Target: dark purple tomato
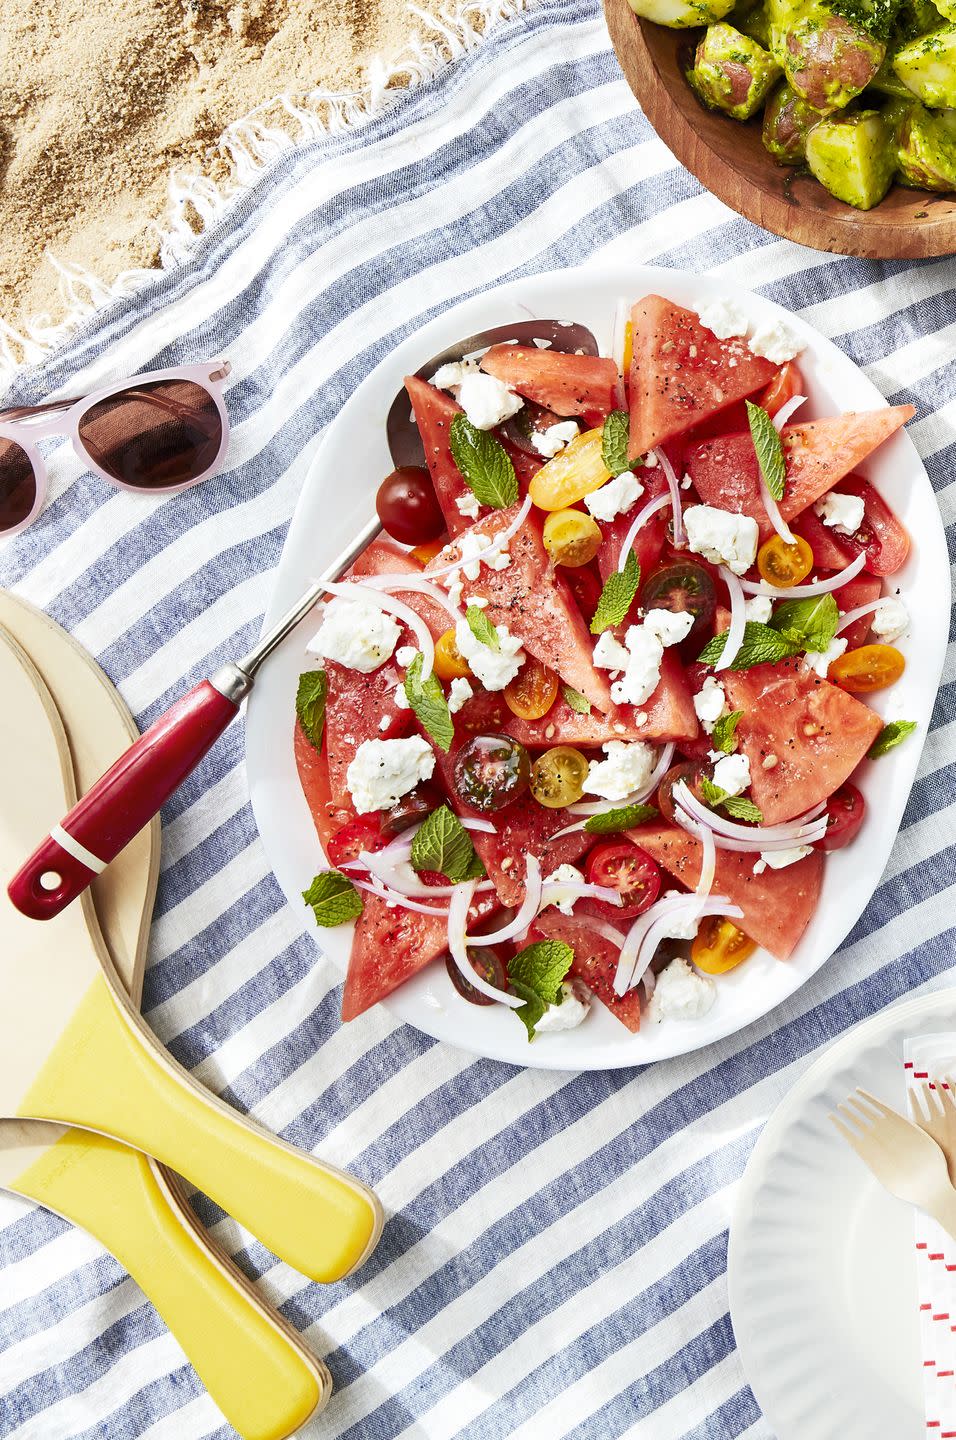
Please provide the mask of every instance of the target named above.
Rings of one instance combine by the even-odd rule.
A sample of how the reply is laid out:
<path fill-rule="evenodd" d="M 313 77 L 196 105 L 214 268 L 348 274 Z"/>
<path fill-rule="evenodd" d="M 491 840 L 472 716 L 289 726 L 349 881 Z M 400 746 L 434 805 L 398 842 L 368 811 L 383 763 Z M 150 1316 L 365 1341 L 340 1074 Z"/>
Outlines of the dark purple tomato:
<path fill-rule="evenodd" d="M 479 811 L 493 813 L 513 803 L 528 789 L 531 773 L 530 757 L 524 746 L 504 734 L 481 734 L 473 737 L 460 748 L 455 763 L 455 788 L 463 801 Z"/>
<path fill-rule="evenodd" d="M 468 948 L 468 956 L 473 968 L 486 982 L 498 989 L 505 991 L 507 987 L 507 979 L 504 965 L 494 950 L 489 947 L 474 946 Z M 451 955 L 446 958 L 446 968 L 455 988 L 463 998 L 473 1004 L 485 1006 L 498 1003 L 472 985 L 459 969 Z"/>
<path fill-rule="evenodd" d="M 379 519 L 387 532 L 402 544 L 419 545 L 436 538 L 443 533 L 445 522 L 428 471 L 422 468 L 402 467 L 392 472 L 382 482 L 377 493 L 376 506 Z"/>
<path fill-rule="evenodd" d="M 384 835 L 394 836 L 423 820 L 442 805 L 443 798 L 435 786 L 423 783 L 401 797 L 395 805 L 381 814 L 379 824 Z"/>

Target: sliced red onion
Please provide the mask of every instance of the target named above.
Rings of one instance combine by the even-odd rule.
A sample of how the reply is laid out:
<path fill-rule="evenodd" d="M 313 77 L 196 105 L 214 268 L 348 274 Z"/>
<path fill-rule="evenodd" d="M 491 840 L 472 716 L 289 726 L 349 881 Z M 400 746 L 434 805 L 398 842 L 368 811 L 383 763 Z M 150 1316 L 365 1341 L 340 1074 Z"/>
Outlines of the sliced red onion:
<path fill-rule="evenodd" d="M 623 947 L 626 937 L 624 932 L 604 920 L 589 916 L 587 920 L 588 928 L 595 933 L 600 935 L 619 948 Z"/>
<path fill-rule="evenodd" d="M 381 609 L 403 621 L 415 635 L 423 657 L 421 677 L 424 681 L 431 675 L 434 662 L 434 644 L 428 627 L 419 615 L 408 606 L 391 595 L 364 584 L 360 587 L 353 583 L 327 582 L 324 588 L 331 594 L 354 600 L 358 588 Z"/>
<path fill-rule="evenodd" d="M 731 617 L 729 629 L 719 661 L 714 666 L 715 671 L 723 670 L 729 667 L 738 655 L 745 636 L 746 617 L 745 610 L 746 601 L 739 577 L 727 567 L 721 566 L 720 573 L 727 586 L 731 604 Z"/>
<path fill-rule="evenodd" d="M 402 895 L 377 881 L 373 879 L 368 881 L 356 880 L 352 882 L 358 889 L 371 893 L 395 906 L 419 913 L 441 917 L 447 917 L 449 913 L 448 907 L 425 905 Z"/>
<path fill-rule="evenodd" d="M 795 395 L 783 404 L 778 411 L 772 418 L 772 423 L 779 433 L 796 410 L 805 403 L 808 397 L 801 395 Z"/>
<path fill-rule="evenodd" d="M 841 616 L 834 635 L 838 635 L 850 626 L 857 620 L 876 611 L 884 602 L 887 597 L 883 596 L 873 601 L 850 610 Z"/>
<path fill-rule="evenodd" d="M 361 852 L 355 861 L 347 862 L 343 868 L 352 868 L 357 865 L 361 866 L 382 884 L 402 895 L 417 898 L 426 898 L 431 895 L 442 896 L 453 894 L 454 885 L 429 885 L 419 880 L 404 858 L 387 859 L 387 850 L 376 852 Z M 486 880 L 477 884 L 478 892 L 486 892 L 494 888 L 492 881 Z"/>
<path fill-rule="evenodd" d="M 621 996 L 640 982 L 653 954 L 652 950 L 645 965 L 637 971 L 638 954 L 643 951 L 645 939 L 654 930 L 658 931 L 654 949 L 662 937 L 661 933 L 677 916 L 690 909 L 701 914 L 711 913 L 710 906 L 724 906 L 729 904 L 727 897 L 720 896 L 703 899 L 694 894 L 672 892 L 659 900 L 633 922 L 625 938 L 615 976 L 613 989 Z"/>
<path fill-rule="evenodd" d="M 623 904 L 621 893 L 611 887 L 575 881 L 547 881 L 543 884 L 540 909 L 568 897 L 574 901 L 586 898 L 602 901 L 618 908 Z"/>
<path fill-rule="evenodd" d="M 826 807 L 825 801 L 792 821 L 758 828 L 737 823 L 710 810 L 696 797 L 683 780 L 679 780 L 673 789 L 673 798 L 690 817 L 720 835 L 741 840 L 751 840 L 759 836 L 767 840 L 789 839 L 793 844 L 807 840 L 806 832 L 813 827 L 811 823 Z"/>
<path fill-rule="evenodd" d="M 690 896 L 691 904 L 679 910 L 676 906 L 671 913 L 661 918 L 645 933 L 636 960 L 632 979 L 628 988 L 634 988 L 648 973 L 658 946 L 667 935 L 674 920 L 679 915 L 682 919 L 698 922 L 709 915 L 720 915 L 732 919 L 742 918 L 743 913 L 739 906 L 732 905 L 725 896 L 712 901 Z"/>
<path fill-rule="evenodd" d="M 529 854 L 526 860 L 526 877 L 525 894 L 521 904 L 510 921 L 499 930 L 477 937 L 465 937 L 466 943 L 492 945 L 512 939 L 522 934 L 530 925 L 541 907 L 543 885 L 540 863 L 535 855 Z"/>
<path fill-rule="evenodd" d="M 762 470 L 758 465 L 761 500 L 768 519 L 776 532 L 785 543 L 791 546 L 795 544 L 795 538 L 779 509 L 776 501 L 770 491 Z"/>
<path fill-rule="evenodd" d="M 758 854 L 765 851 L 781 851 L 793 848 L 799 844 L 811 844 L 823 837 L 826 829 L 826 817 L 807 824 L 799 836 L 767 837 L 763 827 L 754 828 L 750 838 L 729 837 L 714 831 L 707 826 L 699 825 L 678 803 L 674 808 L 675 822 L 699 838 L 701 831 L 712 835 L 717 849 L 743 853 Z"/>
<path fill-rule="evenodd" d="M 463 617 L 463 611 L 452 602 L 448 593 L 431 580 L 412 575 L 399 577 L 385 577 L 379 576 L 363 577 L 356 582 L 366 589 L 376 589 L 384 592 L 403 591 L 424 594 L 445 610 L 455 622 Z"/>
<path fill-rule="evenodd" d="M 469 942 L 466 936 L 468 914 L 476 888 L 475 881 L 469 881 L 454 887 L 448 911 L 448 947 L 454 961 L 464 978 L 479 991 L 491 999 L 514 1009 L 525 1003 L 518 996 L 512 996 L 488 983 L 473 967 L 468 958 L 467 949 Z M 490 937 L 478 936 L 471 943 L 481 946 L 490 943 Z"/>
<path fill-rule="evenodd" d="M 618 572 L 623 572 L 629 554 L 632 548 L 637 534 L 650 517 L 671 503 L 669 495 L 660 495 L 649 501 L 639 512 L 626 534 L 621 546 L 618 567 Z"/>
<path fill-rule="evenodd" d="M 529 513 L 532 505 L 530 495 L 526 495 L 513 521 L 495 536 L 481 551 L 465 560 L 459 559 L 436 569 L 429 567 L 425 571 L 428 579 L 433 580 L 444 577 L 462 568 L 463 564 L 470 564 L 482 560 L 488 555 L 503 548 L 518 531 Z M 383 577 L 375 577 L 379 580 L 398 581 L 406 577 L 398 575 L 390 575 Z"/>
<path fill-rule="evenodd" d="M 497 827 L 491 822 L 485 818 L 458 817 L 463 827 L 467 830 L 478 832 L 494 834 L 498 834 Z"/>
<path fill-rule="evenodd" d="M 672 465 L 663 449 L 658 449 L 652 452 L 656 454 L 667 481 L 673 512 L 673 543 L 676 549 L 684 548 L 686 543 L 686 536 L 683 523 L 682 510 L 679 483 Z"/>
<path fill-rule="evenodd" d="M 653 995 L 656 985 L 656 976 L 653 970 L 649 967 L 645 972 L 642 978 L 642 983 L 644 987 L 646 1000 L 649 1001 Z"/>
<path fill-rule="evenodd" d="M 859 574 L 866 562 L 866 552 L 861 552 L 853 561 L 835 575 L 825 580 L 782 588 L 773 587 L 763 582 L 741 580 L 741 586 L 745 593 L 751 595 L 765 595 L 777 599 L 805 598 L 835 591 Z"/>
<path fill-rule="evenodd" d="M 716 858 L 715 836 L 712 830 L 702 826 L 700 830 L 700 840 L 702 848 L 701 873 L 694 892 L 703 897 L 708 897 L 712 890 L 715 878 Z"/>

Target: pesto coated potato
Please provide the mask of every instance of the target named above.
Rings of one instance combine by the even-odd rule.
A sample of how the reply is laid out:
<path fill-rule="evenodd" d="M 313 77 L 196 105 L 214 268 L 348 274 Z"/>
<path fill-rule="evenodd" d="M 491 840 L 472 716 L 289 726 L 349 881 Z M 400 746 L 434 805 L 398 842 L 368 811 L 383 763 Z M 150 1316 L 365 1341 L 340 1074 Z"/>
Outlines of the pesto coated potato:
<path fill-rule="evenodd" d="M 898 159 L 899 177 L 903 184 L 914 188 L 945 192 L 956 190 L 956 112 L 949 111 L 934 115 L 919 104 L 913 104 L 900 123 L 898 138 Z"/>
<path fill-rule="evenodd" d="M 869 85 L 878 72 L 886 53 L 886 45 L 838 14 L 824 13 L 805 16 L 791 27 L 786 38 L 784 65 L 788 82 L 798 96 L 821 113 L 828 114 L 843 108 Z"/>
<path fill-rule="evenodd" d="M 809 132 L 806 142 L 806 159 L 811 172 L 835 197 L 859 209 L 868 210 L 884 198 L 891 184 L 896 164 L 896 152 L 892 128 L 877 110 L 824 119 Z"/>
<path fill-rule="evenodd" d="M 726 16 L 734 6 L 735 0 L 628 0 L 631 9 L 639 16 L 670 28 L 691 28 L 705 26 Z"/>
<path fill-rule="evenodd" d="M 805 157 L 806 139 L 808 133 L 823 117 L 803 100 L 784 82 L 772 94 L 765 109 L 762 135 L 764 147 L 780 164 L 787 165 L 799 164 Z"/>
<path fill-rule="evenodd" d="M 912 93 L 926 105 L 935 108 L 956 108 L 956 25 L 948 25 L 916 38 L 897 52 L 893 60 L 893 71 Z"/>
<path fill-rule="evenodd" d="M 696 49 L 693 65 L 685 76 L 700 100 L 710 108 L 720 110 L 737 120 L 746 120 L 757 112 L 780 73 L 778 63 L 756 41 L 725 23 L 710 26 Z"/>

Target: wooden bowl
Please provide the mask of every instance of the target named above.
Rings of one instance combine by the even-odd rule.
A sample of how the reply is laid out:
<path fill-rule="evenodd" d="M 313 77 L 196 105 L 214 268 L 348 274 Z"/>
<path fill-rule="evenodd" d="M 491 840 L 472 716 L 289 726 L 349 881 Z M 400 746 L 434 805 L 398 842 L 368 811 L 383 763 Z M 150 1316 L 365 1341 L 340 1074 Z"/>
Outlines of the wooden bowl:
<path fill-rule="evenodd" d="M 814 178 L 776 164 L 762 145 L 760 119 L 742 124 L 701 106 L 685 81 L 681 64 L 697 32 L 673 30 L 636 18 L 626 0 L 603 0 L 607 24 L 620 65 L 641 108 L 665 144 L 699 181 L 729 207 L 775 234 L 813 248 L 841 254 L 880 259 L 923 258 L 956 253 L 956 198 L 894 186 L 881 204 L 867 212 L 858 211 L 833 198 Z"/>

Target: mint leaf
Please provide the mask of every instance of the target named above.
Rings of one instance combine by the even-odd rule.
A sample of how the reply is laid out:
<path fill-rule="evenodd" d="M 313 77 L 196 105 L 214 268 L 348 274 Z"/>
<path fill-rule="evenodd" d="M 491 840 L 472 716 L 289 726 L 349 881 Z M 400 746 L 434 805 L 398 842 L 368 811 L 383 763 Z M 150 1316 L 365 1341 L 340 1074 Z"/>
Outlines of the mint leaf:
<path fill-rule="evenodd" d="M 760 469 L 769 492 L 776 502 L 782 500 L 785 490 L 786 468 L 781 439 L 768 412 L 747 399 L 746 406 L 750 430 Z"/>
<path fill-rule="evenodd" d="M 317 751 L 321 750 L 324 728 L 326 703 L 328 688 L 328 678 L 325 669 L 302 673 L 298 682 L 295 706 L 297 718 L 306 737 Z"/>
<path fill-rule="evenodd" d="M 891 722 L 885 725 L 878 735 L 867 753 L 869 758 L 873 759 L 880 758 L 898 745 L 918 728 L 916 722 L 902 720 Z"/>
<path fill-rule="evenodd" d="M 712 809 L 717 808 L 727 796 L 727 792 L 704 775 L 699 781 L 701 797 L 705 804 Z"/>
<path fill-rule="evenodd" d="M 444 693 L 436 676 L 432 673 L 425 682 L 421 680 L 423 657 L 419 651 L 407 668 L 404 680 L 405 694 L 411 708 L 436 745 L 443 751 L 447 753 L 454 738 L 454 726 Z"/>
<path fill-rule="evenodd" d="M 738 724 L 743 715 L 742 711 L 736 711 L 719 718 L 715 723 L 711 736 L 711 741 L 714 749 L 726 753 L 732 753 L 736 745 L 735 733 Z"/>
<path fill-rule="evenodd" d="M 776 663 L 797 653 L 802 647 L 771 627 L 758 622 L 748 621 L 745 626 L 744 640 L 738 654 L 728 668 L 732 670 L 744 670 L 761 663 Z M 720 659 L 729 632 L 724 632 L 711 640 L 697 658 L 701 664 L 715 665 Z"/>
<path fill-rule="evenodd" d="M 443 875 L 453 884 L 484 877 L 485 868 L 475 850 L 470 835 L 446 803 L 426 817 L 412 840 L 411 863 L 415 870 L 436 872 Z"/>
<path fill-rule="evenodd" d="M 301 894 L 304 902 L 312 908 L 317 924 L 324 927 L 335 926 L 360 916 L 363 910 L 362 896 L 348 877 L 336 870 L 328 870 L 315 876 L 309 888 Z"/>
<path fill-rule="evenodd" d="M 583 827 L 586 832 L 592 834 L 607 834 L 627 830 L 657 816 L 658 812 L 656 808 L 650 805 L 635 803 L 590 816 Z"/>
<path fill-rule="evenodd" d="M 590 626 L 591 634 L 598 634 L 623 622 L 636 596 L 640 583 L 640 567 L 633 549 L 628 554 L 623 571 L 614 571 L 606 580 Z"/>
<path fill-rule="evenodd" d="M 449 440 L 453 458 L 465 481 L 481 504 L 498 509 L 507 507 L 517 502 L 519 495 L 519 488 L 513 465 L 503 445 L 490 434 L 475 427 L 464 414 L 456 414 L 451 422 Z"/>
<path fill-rule="evenodd" d="M 508 975 L 511 989 L 526 1002 L 515 1012 L 527 1027 L 529 1041 L 534 1038 L 535 1028 L 549 1005 L 558 1003 L 561 987 L 574 959 L 573 949 L 567 943 L 557 940 L 545 940 L 530 945 L 509 962 Z"/>
<path fill-rule="evenodd" d="M 816 652 L 825 651 L 833 639 L 840 621 L 840 615 L 836 601 L 832 594 L 828 593 L 818 597 L 787 601 L 777 607 L 768 624 L 801 649 Z"/>
<path fill-rule="evenodd" d="M 591 713 L 591 703 L 581 692 L 568 685 L 561 685 L 562 693 L 565 700 L 571 709 L 577 713 L 587 715 Z"/>
<path fill-rule="evenodd" d="M 500 643 L 497 631 L 482 608 L 473 604 L 469 604 L 466 611 L 466 621 L 474 637 L 481 643 L 494 650 L 500 650 Z"/>
<path fill-rule="evenodd" d="M 757 805 L 751 800 L 743 796 L 726 796 L 720 803 L 729 816 L 735 819 L 759 824 L 763 822 L 763 814 Z"/>
<path fill-rule="evenodd" d="M 629 434 L 629 414 L 622 410 L 615 410 L 608 415 L 603 424 L 602 431 L 602 463 L 613 477 L 642 466 L 644 461 L 638 459 L 632 462 L 628 460 Z"/>

